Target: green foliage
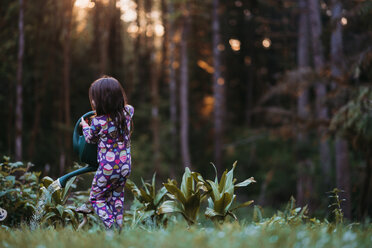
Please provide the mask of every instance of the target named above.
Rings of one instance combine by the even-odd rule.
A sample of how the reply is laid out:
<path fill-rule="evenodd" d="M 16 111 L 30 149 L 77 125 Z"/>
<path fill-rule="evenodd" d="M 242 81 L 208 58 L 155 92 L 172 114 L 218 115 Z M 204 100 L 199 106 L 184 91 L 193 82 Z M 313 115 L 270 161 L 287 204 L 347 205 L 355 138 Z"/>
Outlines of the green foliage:
<path fill-rule="evenodd" d="M 7 217 L 2 224 L 12 226 L 19 225 L 21 222 L 26 221 L 30 218 L 35 208 L 35 203 L 38 196 L 38 188 L 40 172 L 30 172 L 29 169 L 33 166 L 30 162 L 26 165 L 21 162 L 11 162 L 9 157 L 4 156 L 3 161 L 0 165 L 0 207 L 7 211 Z"/>
<path fill-rule="evenodd" d="M 177 187 L 177 183 L 173 180 L 169 180 L 164 185 L 168 192 L 168 195 L 171 199 L 163 203 L 160 207 L 158 213 L 180 213 L 190 226 L 197 223 L 198 215 L 202 201 L 208 197 L 208 206 L 205 212 L 205 216 L 216 223 L 223 223 L 228 215 L 237 220 L 237 218 L 233 212 L 234 210 L 248 206 L 254 202 L 251 200 L 237 206 L 233 206 L 236 196 L 234 193 L 235 188 L 247 186 L 256 181 L 252 178 L 247 179 L 241 183 L 235 184 L 236 180 L 233 177 L 233 173 L 237 163 L 235 162 L 232 169 L 223 173 L 220 182 L 218 182 L 217 171 L 215 167 L 216 176 L 214 181 L 204 179 L 199 172 L 191 172 L 188 167 L 185 170 L 180 188 Z"/>
<path fill-rule="evenodd" d="M 371 107 L 372 91 L 371 87 L 364 86 L 358 88 L 354 98 L 350 100 L 347 104 L 340 108 L 331 120 L 330 129 L 344 136 L 354 144 L 357 148 L 361 148 L 368 147 L 372 142 L 372 109 Z"/>
<path fill-rule="evenodd" d="M 162 222 L 160 221 L 166 221 L 166 218 L 159 218 L 154 210 L 146 210 L 146 206 L 141 203 L 136 199 L 132 202 L 132 204 L 130 210 L 124 212 L 123 220 L 126 226 L 132 228 L 140 227 L 144 228 L 149 227 L 154 227 L 159 226 Z"/>
<path fill-rule="evenodd" d="M 254 220 L 260 225 L 266 226 L 279 225 L 286 225 L 294 227 L 299 226 L 305 223 L 310 223 L 317 224 L 321 222 L 314 218 L 311 219 L 307 216 L 308 212 L 308 206 L 300 207 L 296 207 L 296 200 L 292 196 L 286 207 L 283 211 L 279 211 L 270 218 L 266 219 L 262 219 L 262 214 L 259 208 L 255 208 L 254 213 Z"/>
<path fill-rule="evenodd" d="M 75 207 L 71 206 L 66 206 L 66 202 L 69 197 L 69 193 L 71 188 L 75 187 L 74 182 L 76 177 L 71 178 L 66 184 L 65 188 L 53 191 L 52 187 L 54 181 L 48 177 L 43 177 L 41 186 L 42 184 L 41 190 L 42 194 L 40 198 L 39 197 L 38 207 L 42 208 L 41 212 L 36 211 L 36 214 L 42 214 L 40 221 L 42 225 L 65 226 L 71 224 L 76 229 L 79 223 L 79 214 L 75 211 Z M 35 217 L 38 219 L 38 216 Z"/>
<path fill-rule="evenodd" d="M 183 176 L 180 188 L 177 187 L 177 182 L 174 180 L 168 180 L 164 185 L 168 192 L 167 196 L 171 199 L 163 202 L 161 206 L 159 207 L 158 214 L 180 213 L 190 226 L 197 223 L 198 216 L 200 207 L 203 200 L 206 196 L 206 192 L 201 184 L 196 184 L 193 176 L 189 168 L 186 166 Z"/>
<path fill-rule="evenodd" d="M 133 218 L 131 221 L 130 219 L 131 225 L 135 225 L 138 223 L 144 222 L 147 218 L 151 218 L 151 220 L 157 224 L 163 223 L 167 220 L 163 214 L 158 214 L 159 209 L 160 205 L 164 202 L 165 196 L 167 192 L 166 188 L 164 186 L 157 191 L 156 190 L 156 173 L 154 173 L 152 179 L 151 184 L 145 182 L 141 178 L 142 184 L 142 188 L 138 187 L 134 182 L 128 179 L 126 183 L 126 187 L 131 191 L 133 195 L 135 200 L 130 212 L 125 214 L 125 219 L 123 220 L 128 220 L 129 217 Z"/>
<path fill-rule="evenodd" d="M 346 200 L 344 199 L 340 199 L 339 194 L 342 191 L 336 188 L 335 187 L 332 191 L 328 192 L 330 195 L 329 197 L 334 199 L 334 202 L 327 207 L 333 208 L 332 213 L 334 214 L 336 225 L 342 224 L 343 222 L 343 217 L 344 217 L 341 206 L 341 202 Z"/>
<path fill-rule="evenodd" d="M 220 182 L 218 182 L 217 171 L 216 167 L 212 164 L 215 170 L 216 174 L 214 182 L 210 180 L 204 180 L 200 174 L 195 172 L 192 174 L 197 182 L 202 184 L 202 186 L 206 188 L 210 196 L 208 199 L 208 206 L 205 212 L 205 216 L 210 219 L 217 223 L 217 222 L 221 223 L 225 221 L 227 216 L 230 216 L 236 220 L 237 218 L 233 211 L 239 208 L 246 207 L 252 204 L 254 201 L 248 201 L 244 203 L 234 207 L 233 206 L 236 196 L 234 193 L 235 188 L 248 186 L 250 184 L 255 182 L 254 178 L 252 177 L 240 183 L 236 184 L 235 185 L 236 179 L 233 178 L 233 173 L 237 163 L 236 161 L 230 171 L 225 171 L 222 175 Z"/>

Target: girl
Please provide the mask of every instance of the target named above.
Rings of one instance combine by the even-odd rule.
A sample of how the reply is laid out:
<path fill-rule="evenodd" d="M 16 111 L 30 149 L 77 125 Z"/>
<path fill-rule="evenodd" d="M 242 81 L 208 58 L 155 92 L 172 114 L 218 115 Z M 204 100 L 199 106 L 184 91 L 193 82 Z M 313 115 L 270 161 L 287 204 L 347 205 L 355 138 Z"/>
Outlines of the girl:
<path fill-rule="evenodd" d="M 90 87 L 89 92 L 89 97 L 92 109 L 96 111 L 96 116 L 92 118 L 90 127 L 82 117 L 81 122 L 85 139 L 88 143 L 97 143 L 98 147 L 98 160 L 99 166 L 93 180 L 90 196 L 90 201 L 95 211 L 101 219 L 107 229 L 112 229 L 114 223 L 121 230 L 123 219 L 124 187 L 131 170 L 130 139 L 131 133 L 132 119 L 134 111 L 133 107 L 127 104 L 125 92 L 119 82 L 114 78 L 105 76 L 93 82 Z"/>

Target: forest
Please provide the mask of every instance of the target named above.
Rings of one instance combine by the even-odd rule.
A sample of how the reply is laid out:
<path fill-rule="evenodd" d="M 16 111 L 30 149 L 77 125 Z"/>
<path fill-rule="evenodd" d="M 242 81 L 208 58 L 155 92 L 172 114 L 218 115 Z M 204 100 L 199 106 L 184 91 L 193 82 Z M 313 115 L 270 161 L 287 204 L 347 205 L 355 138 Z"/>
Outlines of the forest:
<path fill-rule="evenodd" d="M 210 190 L 208 182 L 198 178 L 199 173 L 209 179 L 234 167 L 238 182 L 253 177 L 248 189 L 236 189 L 238 203 L 253 200 L 255 207 L 248 211 L 240 210 L 242 216 L 264 212 L 269 215 L 284 207 L 289 200 L 298 207 L 305 207 L 309 215 L 333 220 L 339 217 L 332 209 L 332 196 L 337 195 L 339 212 L 345 220 L 363 222 L 372 217 L 372 0 L 98 0 L 47 0 L 41 1 L 19 0 L 2 0 L 0 6 L 0 116 L 0 154 L 2 163 L 0 207 L 6 209 L 6 186 L 5 167 L 14 163 L 22 163 L 38 177 L 44 178 L 43 185 L 48 185 L 45 177 L 57 178 L 79 167 L 78 155 L 73 152 L 72 137 L 75 124 L 83 114 L 92 110 L 88 93 L 91 82 L 104 75 L 115 77 L 124 88 L 129 104 L 134 107 L 133 134 L 131 139 L 132 169 L 130 180 L 140 184 L 141 178 L 150 179 L 156 172 L 156 187 L 166 186 L 168 193 L 173 178 L 178 181 L 190 171 L 190 178 Z M 75 186 L 82 191 L 89 191 L 93 175 L 88 175 Z M 126 194 L 136 187 L 130 184 Z M 195 223 L 185 216 L 188 225 Z"/>

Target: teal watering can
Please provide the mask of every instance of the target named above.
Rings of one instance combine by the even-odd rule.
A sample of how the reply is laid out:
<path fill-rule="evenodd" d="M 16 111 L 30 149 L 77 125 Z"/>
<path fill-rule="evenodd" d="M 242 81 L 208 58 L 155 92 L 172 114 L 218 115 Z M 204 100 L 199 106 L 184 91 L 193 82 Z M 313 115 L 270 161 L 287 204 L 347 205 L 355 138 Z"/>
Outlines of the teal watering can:
<path fill-rule="evenodd" d="M 82 162 L 88 164 L 87 166 L 74 171 L 63 176 L 57 179 L 59 186 L 63 188 L 66 184 L 69 179 L 75 176 L 90 172 L 96 171 L 98 167 L 97 156 L 97 144 L 88 144 L 85 139 L 81 131 L 80 123 L 82 118 L 87 118 L 91 116 L 95 115 L 95 111 L 90 111 L 82 116 L 77 122 L 74 129 L 73 136 L 73 148 L 74 152 L 78 154 L 81 163 Z"/>

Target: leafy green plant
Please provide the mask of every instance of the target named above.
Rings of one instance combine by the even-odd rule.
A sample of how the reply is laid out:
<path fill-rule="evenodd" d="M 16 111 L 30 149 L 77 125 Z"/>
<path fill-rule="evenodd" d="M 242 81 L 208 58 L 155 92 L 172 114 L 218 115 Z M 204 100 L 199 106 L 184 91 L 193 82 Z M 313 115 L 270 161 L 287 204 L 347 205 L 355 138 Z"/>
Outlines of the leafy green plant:
<path fill-rule="evenodd" d="M 43 204 L 44 209 L 40 220 L 41 224 L 45 225 L 64 226 L 71 224 L 76 229 L 79 223 L 79 215 L 75 210 L 75 206 L 65 206 L 67 201 L 69 197 L 69 193 L 71 188 L 75 187 L 74 182 L 76 177 L 71 178 L 66 184 L 65 188 L 51 192 L 49 186 L 53 184 L 53 179 L 45 176 L 42 180 L 41 186 L 42 195 L 46 196 L 39 199 L 39 204 Z M 45 201 L 41 203 L 40 201 Z"/>
<path fill-rule="evenodd" d="M 240 208 L 250 206 L 253 202 L 253 200 L 245 202 L 237 206 L 233 206 L 234 201 L 235 203 L 236 195 L 234 194 L 234 190 L 239 187 L 246 187 L 252 183 L 256 182 L 253 177 L 247 179 L 242 182 L 235 184 L 236 180 L 233 175 L 237 162 L 235 162 L 232 167 L 231 171 L 225 170 L 221 177 L 220 181 L 218 181 L 217 171 L 216 167 L 212 164 L 215 170 L 216 174 L 214 181 L 208 180 L 204 180 L 202 176 L 199 173 L 193 172 L 194 179 L 205 188 L 206 188 L 209 195 L 208 202 L 208 206 L 205 212 L 205 216 L 210 219 L 216 223 L 221 223 L 225 221 L 228 216 L 232 217 L 235 221 L 237 219 L 236 215 L 232 212 Z"/>
<path fill-rule="evenodd" d="M 28 170 L 34 165 L 30 163 L 26 164 L 19 162 L 11 162 L 9 157 L 4 156 L 3 160 L 0 164 L 0 206 L 7 211 L 7 218 L 1 223 L 10 226 L 19 225 L 21 222 L 26 221 L 31 217 L 35 207 L 38 194 L 38 188 L 40 172 L 31 172 Z"/>
<path fill-rule="evenodd" d="M 132 193 L 134 195 L 135 201 L 131 210 L 132 216 L 136 219 L 130 222 L 138 222 L 138 219 L 143 220 L 147 218 L 151 218 L 154 222 L 158 224 L 162 223 L 165 224 L 166 220 L 164 214 L 158 214 L 159 207 L 164 201 L 167 191 L 167 190 L 164 186 L 157 191 L 156 188 L 156 174 L 155 172 L 152 178 L 151 184 L 146 182 L 141 178 L 142 184 L 142 188 L 138 187 L 134 182 L 128 179 L 126 185 L 126 186 Z M 127 213 L 127 217 L 131 214 Z M 141 215 L 140 219 L 138 217 Z"/>
<path fill-rule="evenodd" d="M 329 129 L 347 138 L 352 144 L 357 146 L 362 149 L 372 143 L 372 132 L 371 128 L 372 122 L 372 114 L 371 116 L 372 108 L 371 104 L 372 94 L 372 90 L 370 87 L 362 86 L 355 93 L 355 97 L 351 99 L 348 103 L 341 107 L 334 115 L 331 121 Z"/>
<path fill-rule="evenodd" d="M 204 186 L 196 183 L 192 174 L 190 170 L 186 167 L 183 175 L 181 185 L 179 189 L 177 186 L 177 182 L 174 180 L 168 180 L 164 185 L 168 192 L 167 196 L 171 199 L 170 200 L 164 201 L 161 205 L 158 210 L 158 214 L 173 214 L 178 213 L 182 215 L 189 225 L 197 224 L 198 215 L 202 200 L 207 196 L 207 192 Z"/>
<path fill-rule="evenodd" d="M 260 218 L 260 224 L 266 226 L 276 225 L 277 224 L 282 225 L 297 226 L 309 221 L 312 223 L 316 223 L 317 221 L 315 218 L 311 219 L 307 216 L 308 212 L 308 208 L 307 206 L 301 207 L 296 207 L 296 201 L 294 197 L 292 196 L 286 207 L 283 211 L 279 211 L 270 218 L 264 220 L 258 208 L 255 210 L 259 212 Z"/>
<path fill-rule="evenodd" d="M 155 210 L 146 210 L 146 206 L 140 202 L 135 198 L 133 202 L 132 203 L 130 210 L 124 212 L 123 221 L 131 228 L 141 227 L 148 226 L 156 226 L 160 223 L 155 221 L 159 219 L 157 217 L 156 219 L 156 214 Z"/>
<path fill-rule="evenodd" d="M 334 202 L 329 205 L 328 207 L 330 208 L 334 208 L 332 211 L 333 215 L 334 214 L 336 225 L 342 224 L 343 222 L 343 217 L 344 217 L 341 206 L 341 202 L 346 200 L 344 199 L 340 199 L 339 194 L 342 191 L 337 188 L 334 188 L 332 191 L 328 192 L 330 195 L 329 197 L 334 199 Z"/>

